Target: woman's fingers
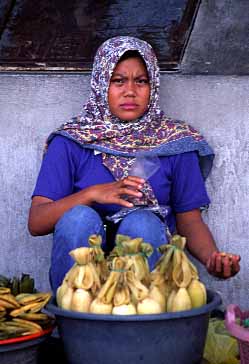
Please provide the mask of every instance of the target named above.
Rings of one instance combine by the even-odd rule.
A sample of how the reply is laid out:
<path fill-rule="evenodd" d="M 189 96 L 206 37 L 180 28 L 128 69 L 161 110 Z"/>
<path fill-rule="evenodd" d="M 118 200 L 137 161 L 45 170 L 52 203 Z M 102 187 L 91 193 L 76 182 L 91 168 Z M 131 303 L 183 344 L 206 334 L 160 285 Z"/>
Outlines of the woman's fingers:
<path fill-rule="evenodd" d="M 142 189 L 144 182 L 145 182 L 144 179 L 139 178 L 139 177 L 132 176 L 128 176 L 120 181 L 121 182 L 121 186 L 128 186 L 133 187 L 133 188 L 138 190 Z"/>
<path fill-rule="evenodd" d="M 239 262 L 240 260 L 240 256 L 231 254 L 229 254 L 222 252 L 214 252 L 209 259 L 206 265 L 207 266 L 207 270 L 213 275 L 217 277 L 226 279 L 227 278 L 231 277 L 237 273 L 239 272 L 240 268 Z"/>
<path fill-rule="evenodd" d="M 232 255 L 232 269 L 234 274 L 238 273 L 240 269 L 240 264 L 239 264 L 241 257 L 238 255 Z"/>
<path fill-rule="evenodd" d="M 221 257 L 222 255 L 223 262 L 223 266 L 224 278 L 230 277 L 234 275 L 239 272 L 240 268 L 239 262 L 240 260 L 240 256 L 226 253 L 220 253 Z"/>
<path fill-rule="evenodd" d="M 134 206 L 133 203 L 130 202 L 126 200 L 121 198 L 118 198 L 112 202 L 115 204 L 119 204 L 118 205 L 129 208 Z"/>
<path fill-rule="evenodd" d="M 145 181 L 143 178 L 136 176 L 128 176 L 123 179 L 127 181 L 132 181 L 143 184 Z"/>
<path fill-rule="evenodd" d="M 229 258 L 226 254 L 225 256 L 222 256 L 223 273 L 223 277 L 226 278 L 230 277 L 232 274 L 231 263 Z"/>
<path fill-rule="evenodd" d="M 126 200 L 130 197 L 142 198 L 143 194 L 140 190 L 142 189 L 144 181 L 143 179 L 138 177 L 133 176 L 129 176 L 119 181 L 109 183 L 96 185 L 92 187 L 92 200 L 99 203 L 112 204 L 118 204 L 122 206 L 128 207 L 132 207 L 134 205 L 130 202 Z"/>
<path fill-rule="evenodd" d="M 218 253 L 216 253 L 214 260 L 215 258 L 215 265 L 216 269 L 215 269 L 217 273 L 222 273 L 222 258 L 220 254 Z"/>
<path fill-rule="evenodd" d="M 206 265 L 207 267 L 208 272 L 212 273 L 211 274 L 215 271 L 216 259 L 216 252 L 213 252 L 211 256 L 208 260 Z"/>
<path fill-rule="evenodd" d="M 121 202 L 126 200 L 130 197 L 140 198 L 144 195 L 141 191 L 144 182 L 145 182 L 142 178 L 134 176 L 129 176 L 125 178 L 124 178 L 117 183 L 119 187 L 117 191 L 118 197 L 119 198 L 121 199 L 119 203 L 123 206 L 125 205 L 123 204 L 125 203 Z M 128 205 L 126 204 L 125 204 L 126 207 Z"/>
<path fill-rule="evenodd" d="M 139 197 L 138 198 L 143 196 L 143 193 L 137 190 L 136 190 L 129 188 L 120 188 L 119 195 L 120 195 L 122 196 L 127 195 L 135 197 Z"/>

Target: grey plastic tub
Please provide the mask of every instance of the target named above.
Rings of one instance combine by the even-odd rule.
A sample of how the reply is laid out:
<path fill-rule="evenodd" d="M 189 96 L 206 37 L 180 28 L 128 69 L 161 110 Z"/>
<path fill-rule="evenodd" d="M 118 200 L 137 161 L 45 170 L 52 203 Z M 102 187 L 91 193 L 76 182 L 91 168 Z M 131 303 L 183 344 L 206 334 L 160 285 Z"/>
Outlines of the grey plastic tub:
<path fill-rule="evenodd" d="M 54 299 L 47 305 L 47 309 L 56 316 L 59 331 L 67 358 L 69 364 L 137 364 L 141 363 L 146 364 L 200 364 L 202 359 L 210 313 L 221 304 L 221 298 L 219 294 L 213 291 L 208 291 L 208 303 L 200 308 L 191 310 L 174 313 L 168 313 L 148 315 L 132 315 L 128 316 L 110 315 L 102 315 L 72 312 L 57 307 Z"/>

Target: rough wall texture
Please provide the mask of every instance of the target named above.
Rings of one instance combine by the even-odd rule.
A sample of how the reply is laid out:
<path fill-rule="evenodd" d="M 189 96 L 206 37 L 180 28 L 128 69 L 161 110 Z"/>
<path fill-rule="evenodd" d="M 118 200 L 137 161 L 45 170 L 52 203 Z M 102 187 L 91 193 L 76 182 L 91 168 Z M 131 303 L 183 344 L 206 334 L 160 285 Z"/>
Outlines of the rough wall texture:
<path fill-rule="evenodd" d="M 12 276 L 25 272 L 33 275 L 39 289 L 49 289 L 48 273 L 51 245 L 51 236 L 34 238 L 29 236 L 26 225 L 31 195 L 39 168 L 45 139 L 51 130 L 70 117 L 78 113 L 89 92 L 89 75 L 5 75 L 1 74 L 0 79 L 0 202 L 1 245 L 0 252 L 0 273 Z M 247 209 L 249 204 L 249 150 L 248 111 L 249 77 L 195 76 L 172 75 L 164 74 L 162 78 L 162 92 L 161 101 L 163 108 L 169 116 L 186 120 L 202 132 L 216 151 L 216 156 L 213 170 L 207 182 L 207 187 L 212 203 L 205 217 L 221 250 L 234 252 L 242 255 L 241 273 L 229 281 L 218 281 L 212 278 L 200 267 L 202 278 L 208 286 L 222 292 L 224 303 L 234 302 L 248 308 L 248 286 L 247 279 L 249 272 L 247 261 L 249 255 L 247 246 L 249 238 L 248 230 L 249 226 Z"/>

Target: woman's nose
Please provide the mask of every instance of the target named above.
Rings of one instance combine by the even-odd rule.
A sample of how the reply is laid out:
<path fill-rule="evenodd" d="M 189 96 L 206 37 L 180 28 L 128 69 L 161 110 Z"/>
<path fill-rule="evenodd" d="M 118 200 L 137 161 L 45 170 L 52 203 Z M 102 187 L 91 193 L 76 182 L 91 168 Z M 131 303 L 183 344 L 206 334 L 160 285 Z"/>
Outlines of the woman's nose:
<path fill-rule="evenodd" d="M 136 86 L 135 82 L 134 82 L 130 81 L 132 82 L 127 82 L 125 89 L 125 95 L 130 96 L 134 96 L 136 92 Z"/>

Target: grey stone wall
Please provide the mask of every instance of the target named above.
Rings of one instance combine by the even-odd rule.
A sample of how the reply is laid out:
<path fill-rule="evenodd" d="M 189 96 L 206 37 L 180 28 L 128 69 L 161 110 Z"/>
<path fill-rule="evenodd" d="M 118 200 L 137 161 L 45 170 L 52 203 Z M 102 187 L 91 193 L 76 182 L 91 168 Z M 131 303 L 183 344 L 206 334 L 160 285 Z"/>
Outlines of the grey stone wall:
<path fill-rule="evenodd" d="M 31 238 L 27 230 L 27 221 L 30 199 L 40 165 L 45 138 L 55 127 L 72 116 L 78 114 L 89 93 L 89 75 L 65 74 L 58 75 L 46 74 L 11 74 L 0 74 L 0 223 L 1 231 L 0 258 L 0 273 L 10 276 L 19 275 L 23 272 L 31 274 L 35 278 L 38 289 L 49 289 L 48 273 L 51 245 L 51 236 Z M 249 77 L 217 76 L 191 76 L 176 74 L 162 74 L 161 101 L 162 107 L 168 115 L 187 121 L 201 131 L 213 147 L 216 153 L 214 167 L 206 185 L 212 202 L 209 210 L 204 217 L 211 229 L 220 249 L 242 255 L 240 275 L 228 281 L 218 281 L 211 277 L 200 267 L 201 277 L 208 287 L 220 291 L 225 305 L 232 302 L 248 308 L 248 286 L 247 279 L 249 272 L 247 261 L 249 254 L 247 246 L 249 238 L 248 230 L 249 226 L 247 209 L 249 205 L 249 150 L 248 111 Z"/>

